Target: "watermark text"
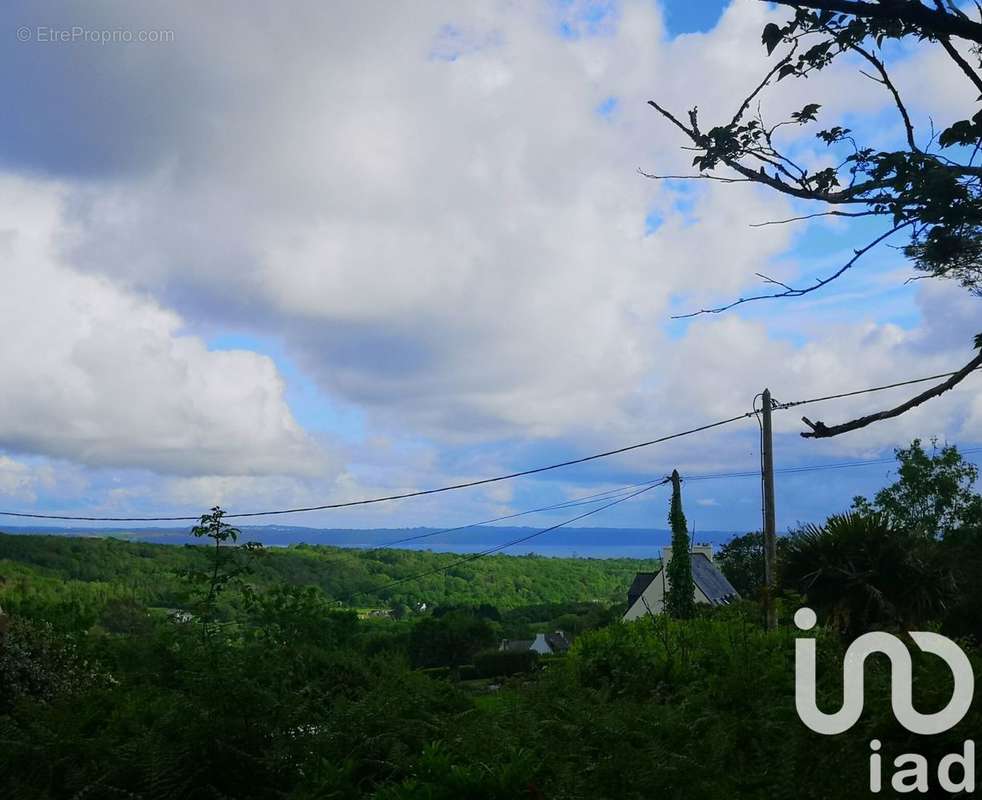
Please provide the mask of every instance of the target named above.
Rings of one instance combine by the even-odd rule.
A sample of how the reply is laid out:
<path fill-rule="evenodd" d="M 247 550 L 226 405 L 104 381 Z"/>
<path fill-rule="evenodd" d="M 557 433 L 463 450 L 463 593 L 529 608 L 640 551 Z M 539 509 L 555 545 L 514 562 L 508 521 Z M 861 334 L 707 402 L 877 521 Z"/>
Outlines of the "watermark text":
<path fill-rule="evenodd" d="M 16 40 L 22 43 L 55 44 L 94 44 L 99 45 L 141 43 L 147 44 L 172 43 L 175 37 L 174 30 L 158 29 L 97 28 L 80 25 L 61 27 L 38 25 L 36 26 L 22 26 L 16 29 Z"/>

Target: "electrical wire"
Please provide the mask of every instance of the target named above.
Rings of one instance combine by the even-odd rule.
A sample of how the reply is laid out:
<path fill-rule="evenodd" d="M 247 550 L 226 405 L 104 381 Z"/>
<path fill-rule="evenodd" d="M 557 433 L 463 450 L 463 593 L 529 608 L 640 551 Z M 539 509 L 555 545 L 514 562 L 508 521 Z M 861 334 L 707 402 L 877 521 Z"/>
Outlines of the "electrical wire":
<path fill-rule="evenodd" d="M 441 487 L 373 498 L 314 506 L 262 511 L 225 514 L 225 519 L 268 516 L 336 509 L 374 504 L 435 494 L 508 480 L 575 465 L 628 452 L 726 425 L 753 416 L 753 411 L 736 416 L 643 442 L 554 464 Z M 202 516 L 115 517 L 81 516 L 40 514 L 5 511 L 0 511 L 0 516 L 7 516 L 24 518 L 76 521 L 129 522 L 182 521 L 198 521 Z"/>
<path fill-rule="evenodd" d="M 780 403 L 776 402 L 772 405 L 774 410 L 784 410 L 803 405 L 831 400 L 844 398 L 901 387 L 946 378 L 958 374 L 959 371 L 954 371 L 880 386 L 803 400 Z M 978 372 L 982 367 L 978 367 L 971 372 Z"/>
<path fill-rule="evenodd" d="M 398 545 L 421 540 L 443 534 L 452 533 L 489 525 L 502 521 L 529 515 L 599 503 L 618 495 L 622 495 L 640 486 L 647 486 L 651 482 L 639 482 L 581 497 L 463 525 L 431 531 L 401 538 L 366 548 L 367 552 L 390 548 Z M 775 474 L 791 474 L 895 463 L 896 457 L 855 461 L 805 465 L 775 469 Z M 687 475 L 682 477 L 683 483 L 722 479 L 760 477 L 762 471 L 758 469 L 734 472 Z M 963 455 L 967 455 L 982 452 L 982 447 L 958 451 Z"/>
<path fill-rule="evenodd" d="M 437 530 L 393 540 L 374 547 L 366 548 L 369 552 L 393 547 L 397 545 L 420 540 L 443 534 L 458 532 L 536 513 L 540 513 L 598 503 L 615 496 L 626 493 L 639 486 L 646 486 L 650 482 L 639 482 L 550 505 L 529 509 L 498 517 L 454 527 Z M 791 474 L 896 463 L 896 457 L 884 458 L 834 463 L 804 465 L 775 469 L 775 474 Z M 760 477 L 761 473 L 759 469 L 734 472 L 682 476 L 683 483 L 722 479 Z M 967 455 L 982 452 L 982 447 L 959 450 L 960 454 Z"/>
<path fill-rule="evenodd" d="M 616 489 L 608 490 L 546 506 L 513 513 L 482 521 L 401 538 L 368 549 L 371 550 L 391 548 L 396 545 L 428 538 L 442 534 L 457 532 L 491 524 L 532 514 L 598 503 L 615 495 L 646 484 L 650 482 L 640 482 Z"/>
<path fill-rule="evenodd" d="M 790 474 L 848 468 L 895 463 L 897 457 L 884 457 L 884 458 L 843 462 L 837 462 L 822 464 L 803 465 L 794 467 L 778 468 L 774 470 L 775 474 Z M 685 476 L 684 482 L 734 478 L 759 477 L 761 473 L 759 470 L 746 470 L 746 471 Z M 982 447 L 959 450 L 959 454 L 968 455 L 982 452 Z"/>
<path fill-rule="evenodd" d="M 394 580 L 382 586 L 356 592 L 347 596 L 349 600 L 360 594 L 376 594 L 401 584 L 421 579 L 479 559 L 508 548 L 528 541 L 549 532 L 553 531 L 634 498 L 652 489 L 670 482 L 670 478 L 665 478 L 659 481 L 647 484 L 642 488 L 627 495 L 616 499 L 606 504 L 559 523 L 491 548 L 467 556 L 454 561 L 449 564 L 434 568 L 415 574 Z"/>
<path fill-rule="evenodd" d="M 430 495 L 508 480 L 584 463 L 632 451 L 733 423 L 760 414 L 757 408 L 743 414 L 647 441 L 562 462 L 491 477 L 434 488 L 372 498 L 313 506 L 271 510 L 225 514 L 225 518 L 245 518 L 271 516 L 354 507 Z M 45 514 L 0 510 L 0 516 L 30 519 L 97 522 L 175 522 L 200 521 L 201 515 L 122 517 Z M 807 404 L 855 396 L 939 379 L 956 375 L 956 371 L 847 392 L 792 402 L 774 403 L 773 410 L 783 410 Z"/>

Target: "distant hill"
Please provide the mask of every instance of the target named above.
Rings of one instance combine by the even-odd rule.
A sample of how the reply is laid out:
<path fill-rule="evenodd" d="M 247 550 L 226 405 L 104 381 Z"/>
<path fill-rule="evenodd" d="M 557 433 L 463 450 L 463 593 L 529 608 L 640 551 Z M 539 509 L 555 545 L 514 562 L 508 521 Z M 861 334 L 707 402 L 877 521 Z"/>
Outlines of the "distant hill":
<path fill-rule="evenodd" d="M 372 548 L 394 543 L 401 549 L 426 549 L 445 552 L 474 552 L 499 546 L 535 533 L 539 527 L 481 526 L 465 530 L 444 532 L 438 528 L 331 529 L 296 526 L 266 525 L 262 526 L 241 526 L 244 540 L 258 541 L 268 547 L 285 547 L 298 544 L 325 545 L 354 548 Z M 657 556 L 659 548 L 669 543 L 671 535 L 668 529 L 569 527 L 550 532 L 510 548 L 506 552 L 562 556 L 647 558 Z M 113 529 L 25 526 L 5 526 L 1 529 L 12 534 L 39 534 L 83 537 L 106 536 L 160 544 L 182 544 L 196 542 L 185 527 L 157 527 Z M 693 538 L 698 542 L 720 545 L 736 535 L 731 531 L 697 531 Z"/>
<path fill-rule="evenodd" d="M 308 542 L 290 547 L 272 547 L 251 560 L 247 582 L 263 590 L 282 585 L 315 586 L 345 606 L 377 608 L 400 602 L 412 607 L 415 603 L 480 605 L 485 602 L 503 610 L 548 603 L 623 602 L 637 571 L 650 571 L 657 564 L 653 559 L 621 558 L 549 558 L 530 553 L 527 545 L 516 552 L 468 560 L 457 554 L 394 548 L 336 547 Z M 50 530 L 44 535 L 0 533 L 0 605 L 8 612 L 33 613 L 40 598 L 46 597 L 45 613 L 52 613 L 52 603 L 71 618 L 84 611 L 94 621 L 110 598 L 134 598 L 144 605 L 161 608 L 187 608 L 193 601 L 188 572 L 207 573 L 210 562 L 209 546 L 173 546 L 186 540 L 185 531 L 164 530 L 170 545 L 135 541 L 134 535 L 105 537 L 105 531 L 77 531 L 53 535 Z"/>

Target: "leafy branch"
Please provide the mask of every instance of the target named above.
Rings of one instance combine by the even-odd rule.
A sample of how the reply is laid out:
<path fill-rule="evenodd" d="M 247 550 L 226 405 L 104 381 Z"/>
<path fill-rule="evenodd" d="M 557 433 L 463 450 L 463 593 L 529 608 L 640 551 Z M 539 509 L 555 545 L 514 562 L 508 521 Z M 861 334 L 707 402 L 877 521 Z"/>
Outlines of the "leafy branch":
<path fill-rule="evenodd" d="M 756 300 L 803 296 L 827 286 L 851 269 L 864 254 L 902 230 L 910 237 L 902 250 L 920 277 L 952 279 L 976 296 L 982 296 L 982 169 L 974 161 L 982 146 L 982 110 L 935 133 L 933 119 L 928 143 L 919 144 L 911 114 L 890 74 L 883 52 L 884 42 L 909 38 L 941 47 L 950 61 L 982 93 L 982 22 L 974 21 L 951 0 L 934 0 L 933 7 L 916 0 L 895 0 L 873 3 L 860 0 L 775 0 L 796 12 L 786 24 L 767 23 L 760 40 L 768 54 L 782 53 L 755 88 L 738 103 L 736 112 L 723 124 L 703 127 L 697 106 L 679 116 L 652 99 L 648 104 L 688 138 L 694 175 L 642 175 L 654 179 L 703 179 L 728 183 L 751 182 L 797 200 L 820 205 L 816 211 L 754 224 L 754 228 L 822 217 L 883 217 L 890 221 L 888 229 L 854 251 L 850 259 L 810 285 L 795 286 L 758 272 L 757 277 L 776 289 L 675 317 L 682 318 L 719 313 Z M 860 72 L 880 85 L 890 96 L 904 133 L 904 149 L 881 150 L 857 142 L 855 133 L 841 125 L 831 125 L 814 133 L 834 157 L 831 165 L 811 173 L 774 139 L 782 127 L 802 128 L 817 122 L 822 105 L 812 102 L 772 125 L 760 113 L 760 98 L 767 88 L 787 78 L 805 78 L 828 67 L 843 54 L 856 54 L 873 69 Z M 950 379 L 894 408 L 831 427 L 818 423 L 802 435 L 813 438 L 833 436 L 899 415 L 953 387 L 981 364 L 978 355 Z M 966 45 L 975 64 L 964 55 Z"/>

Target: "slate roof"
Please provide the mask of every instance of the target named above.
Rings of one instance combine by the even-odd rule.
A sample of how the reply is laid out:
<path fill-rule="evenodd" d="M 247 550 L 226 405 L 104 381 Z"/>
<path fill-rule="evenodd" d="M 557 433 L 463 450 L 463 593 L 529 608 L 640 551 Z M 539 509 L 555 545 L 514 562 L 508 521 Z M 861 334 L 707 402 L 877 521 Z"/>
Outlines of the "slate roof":
<path fill-rule="evenodd" d="M 628 590 L 628 608 L 632 607 L 637 600 L 648 587 L 652 581 L 659 573 L 657 572 L 643 572 L 635 574 L 637 575 Z"/>
<path fill-rule="evenodd" d="M 726 604 L 739 597 L 738 592 L 716 566 L 703 553 L 694 553 L 691 558 L 693 578 L 695 583 L 713 605 Z"/>
<path fill-rule="evenodd" d="M 739 598 L 739 593 L 721 572 L 704 553 L 692 552 L 691 557 L 692 571 L 694 583 L 705 595 L 712 605 L 722 605 L 727 604 Z M 655 578 L 661 572 L 638 572 L 628 591 L 628 608 L 630 609 Z"/>
<path fill-rule="evenodd" d="M 504 640 L 501 647 L 501 650 L 512 652 L 521 652 L 528 651 L 534 642 L 533 638 L 526 640 Z"/>
<path fill-rule="evenodd" d="M 567 651 L 571 646 L 565 635 L 561 632 L 557 631 L 558 632 L 545 634 L 546 641 L 553 653 L 561 653 Z"/>

